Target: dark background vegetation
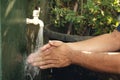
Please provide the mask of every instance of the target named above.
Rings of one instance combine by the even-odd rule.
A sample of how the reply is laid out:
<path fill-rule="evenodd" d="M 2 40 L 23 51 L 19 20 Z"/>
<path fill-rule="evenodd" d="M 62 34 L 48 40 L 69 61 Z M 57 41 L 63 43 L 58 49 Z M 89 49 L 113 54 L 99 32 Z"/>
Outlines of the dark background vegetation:
<path fill-rule="evenodd" d="M 84 36 L 82 35 L 97 35 L 110 32 L 118 25 L 117 16 L 118 16 L 118 12 L 120 12 L 120 1 L 118 0 L 84 0 L 27 0 L 29 1 L 29 5 L 28 9 L 29 11 L 28 16 L 32 16 L 32 10 L 33 10 L 35 6 L 40 6 L 41 8 L 40 18 L 45 22 L 45 24 L 51 23 L 55 25 L 53 26 L 56 27 L 60 30 L 62 31 L 59 31 L 67 34 L 78 35 Z"/>

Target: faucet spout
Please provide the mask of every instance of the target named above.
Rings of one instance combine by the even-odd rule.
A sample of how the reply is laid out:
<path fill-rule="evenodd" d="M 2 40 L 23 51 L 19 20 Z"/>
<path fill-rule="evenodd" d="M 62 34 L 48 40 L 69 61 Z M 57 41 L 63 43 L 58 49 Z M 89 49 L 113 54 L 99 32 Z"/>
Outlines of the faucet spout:
<path fill-rule="evenodd" d="M 40 27 L 44 27 L 44 22 L 37 17 L 39 17 L 40 9 L 39 7 L 38 10 L 33 10 L 33 19 L 27 18 L 26 17 L 26 22 L 27 24 L 31 24 L 38 25 L 38 23 Z"/>
<path fill-rule="evenodd" d="M 27 18 L 26 17 L 26 22 L 27 24 L 31 24 L 38 25 L 38 23 L 40 27 L 44 27 L 44 25 L 43 21 L 38 18 L 39 17 L 34 17 L 33 19 Z"/>

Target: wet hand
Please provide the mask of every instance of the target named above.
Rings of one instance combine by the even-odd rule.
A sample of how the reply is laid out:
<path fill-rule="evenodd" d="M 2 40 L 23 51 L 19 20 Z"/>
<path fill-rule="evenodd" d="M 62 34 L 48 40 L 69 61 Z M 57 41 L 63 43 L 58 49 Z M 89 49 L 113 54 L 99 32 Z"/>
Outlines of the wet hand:
<path fill-rule="evenodd" d="M 70 48 L 64 43 L 60 41 L 53 41 L 51 42 L 50 42 L 46 45 L 41 48 L 42 52 L 39 54 L 31 54 L 28 59 L 28 62 L 32 64 L 33 66 L 37 66 L 43 69 L 50 68 L 54 68 L 52 67 L 58 68 L 67 66 L 71 64 L 71 59 L 69 58 L 70 52 Z"/>

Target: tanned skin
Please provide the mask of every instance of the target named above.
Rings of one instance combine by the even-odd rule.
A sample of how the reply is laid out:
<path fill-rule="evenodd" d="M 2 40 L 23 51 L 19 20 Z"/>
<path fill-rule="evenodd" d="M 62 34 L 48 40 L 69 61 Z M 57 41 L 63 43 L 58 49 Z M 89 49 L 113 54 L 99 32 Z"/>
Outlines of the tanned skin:
<path fill-rule="evenodd" d="M 120 52 L 114 52 L 120 50 L 120 32 L 116 30 L 115 29 L 112 33 L 100 35 L 101 36 L 94 37 L 94 38 L 82 41 L 70 43 L 66 43 L 59 41 L 49 41 L 48 44 L 47 44 L 40 48 L 36 54 L 32 54 L 29 56 L 27 61 L 31 64 L 31 65 L 40 67 L 41 69 L 54 68 L 59 68 L 69 66 L 71 64 L 76 64 L 87 68 L 93 70 L 105 72 L 114 73 L 120 74 Z"/>

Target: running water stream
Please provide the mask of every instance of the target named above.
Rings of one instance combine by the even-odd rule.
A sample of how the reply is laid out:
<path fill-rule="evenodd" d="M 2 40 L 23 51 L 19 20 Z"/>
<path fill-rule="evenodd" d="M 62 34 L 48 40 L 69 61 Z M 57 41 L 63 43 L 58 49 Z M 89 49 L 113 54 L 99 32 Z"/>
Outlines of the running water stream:
<path fill-rule="evenodd" d="M 24 80 L 34 80 L 34 79 L 37 75 L 41 75 L 41 74 L 40 71 L 41 73 L 40 68 L 36 67 L 35 67 L 31 65 L 26 61 L 25 62 L 25 77 L 26 79 Z M 39 30 L 36 41 L 36 45 L 34 50 L 31 51 L 35 53 L 33 54 L 39 54 L 35 52 L 40 51 L 38 50 L 43 44 L 43 28 L 42 26 Z M 41 80 L 40 78 L 39 80 Z"/>
<path fill-rule="evenodd" d="M 37 54 L 39 54 L 37 52 L 38 50 L 40 54 L 39 48 L 42 46 L 43 46 L 43 29 L 44 25 L 43 21 L 38 18 L 39 16 L 40 8 L 36 9 L 38 10 L 33 10 L 33 19 L 31 19 L 27 18 L 26 21 L 27 24 L 31 24 L 38 25 L 39 23 L 39 29 L 36 41 L 35 49 L 31 51 L 32 53 Z M 40 71 L 41 73 L 40 69 L 41 68 L 35 67 L 31 65 L 25 60 L 25 80 L 34 80 L 34 79 L 37 75 L 41 75 L 41 74 Z M 39 80 L 41 80 L 40 78 Z"/>

